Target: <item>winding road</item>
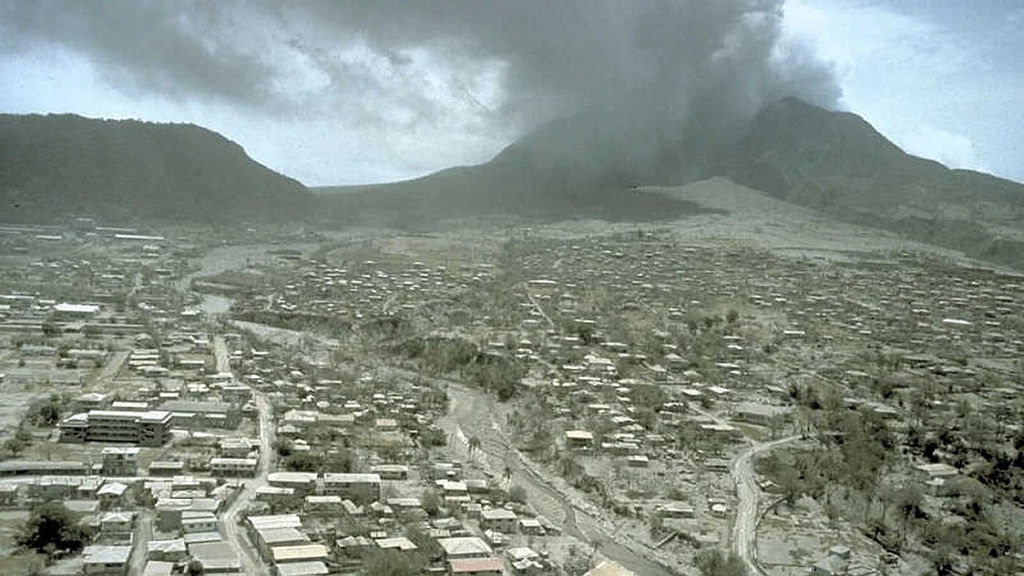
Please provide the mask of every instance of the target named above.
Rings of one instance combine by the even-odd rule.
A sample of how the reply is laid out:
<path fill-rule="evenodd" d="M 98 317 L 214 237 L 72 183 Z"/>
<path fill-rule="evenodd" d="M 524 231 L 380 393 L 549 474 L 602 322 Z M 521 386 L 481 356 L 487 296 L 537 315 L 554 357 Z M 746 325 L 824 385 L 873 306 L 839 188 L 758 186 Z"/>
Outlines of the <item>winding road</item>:
<path fill-rule="evenodd" d="M 759 514 L 760 487 L 756 483 L 753 467 L 754 458 L 758 455 L 782 445 L 800 439 L 799 434 L 764 443 L 755 443 L 741 453 L 731 462 L 730 471 L 736 487 L 738 501 L 732 534 L 732 551 L 742 559 L 746 566 L 749 574 L 762 576 L 766 573 L 761 569 L 757 561 L 756 533 Z"/>
<path fill-rule="evenodd" d="M 255 547 L 244 530 L 240 528 L 238 521 L 239 512 L 245 509 L 252 500 L 258 487 L 265 485 L 275 457 L 273 448 L 275 433 L 270 402 L 262 392 L 253 390 L 253 398 L 257 409 L 259 444 L 260 442 L 259 460 L 255 477 L 243 482 L 239 491 L 220 515 L 218 519 L 219 528 L 226 541 L 233 547 L 238 554 L 245 574 L 255 576 L 269 574 L 268 567 L 256 554 Z M 230 372 L 228 350 L 223 336 L 215 336 L 214 344 L 217 372 Z"/>

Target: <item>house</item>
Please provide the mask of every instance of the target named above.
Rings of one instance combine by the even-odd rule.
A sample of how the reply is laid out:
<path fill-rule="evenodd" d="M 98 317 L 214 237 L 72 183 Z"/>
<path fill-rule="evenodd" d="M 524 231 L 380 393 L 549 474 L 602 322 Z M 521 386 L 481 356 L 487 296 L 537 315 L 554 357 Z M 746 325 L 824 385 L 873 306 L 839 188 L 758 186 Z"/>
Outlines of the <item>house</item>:
<path fill-rule="evenodd" d="M 336 495 L 310 495 L 305 497 L 304 506 L 304 511 L 309 512 L 322 512 L 334 513 L 342 511 L 342 500 L 340 496 Z"/>
<path fill-rule="evenodd" d="M 519 519 L 517 515 L 510 510 L 502 508 L 494 508 L 481 511 L 480 524 L 481 529 L 489 529 L 498 531 L 507 534 L 513 534 L 517 532 Z"/>
<path fill-rule="evenodd" d="M 408 479 L 409 471 L 409 467 L 404 465 L 390 464 L 379 464 L 371 468 L 371 472 L 379 475 L 382 480 L 404 480 Z"/>
<path fill-rule="evenodd" d="M 737 404 L 733 410 L 733 420 L 758 425 L 767 426 L 774 420 L 787 418 L 791 411 L 791 407 L 779 406 L 749 402 L 742 402 Z"/>
<path fill-rule="evenodd" d="M 544 535 L 546 531 L 541 521 L 537 518 L 532 518 L 524 517 L 519 519 L 519 530 L 522 534 L 529 535 Z"/>
<path fill-rule="evenodd" d="M 326 561 L 329 557 L 329 550 L 324 544 L 306 544 L 290 546 L 280 546 L 271 549 L 271 556 L 275 564 L 281 564 L 297 562 L 301 562 Z"/>
<path fill-rule="evenodd" d="M 186 534 L 206 532 L 217 531 L 217 520 L 216 515 L 210 512 L 194 511 L 187 510 L 182 512 L 181 519 L 181 530 Z"/>
<path fill-rule="evenodd" d="M 83 573 L 87 575 L 122 575 L 127 573 L 129 559 L 132 552 L 132 546 L 89 545 L 85 547 L 82 554 L 83 564 Z"/>
<path fill-rule="evenodd" d="M 197 543 L 189 546 L 189 553 L 202 569 L 203 574 L 227 573 L 232 574 L 237 574 L 241 572 L 242 567 L 240 558 L 234 547 L 226 545 L 222 542 Z"/>
<path fill-rule="evenodd" d="M 170 576 L 172 575 L 175 564 L 171 562 L 161 561 L 148 561 L 145 566 L 142 576 Z"/>
<path fill-rule="evenodd" d="M 149 467 L 149 477 L 172 477 L 181 474 L 184 470 L 184 462 L 166 461 L 153 461 Z"/>
<path fill-rule="evenodd" d="M 310 543 L 309 537 L 298 529 L 294 527 L 284 527 L 280 528 L 268 528 L 259 530 L 255 530 L 255 544 L 262 558 L 269 562 L 273 560 L 272 549 L 277 547 L 298 546 Z"/>
<path fill-rule="evenodd" d="M 117 511 L 115 512 L 106 512 L 100 518 L 100 532 L 106 537 L 118 540 L 131 540 L 131 535 L 133 526 L 134 512 L 129 512 Z"/>
<path fill-rule="evenodd" d="M 325 473 L 323 480 L 324 494 L 337 495 L 344 499 L 349 499 L 359 503 L 367 503 L 379 500 L 381 491 L 381 478 L 379 474 L 373 473 Z"/>
<path fill-rule="evenodd" d="M 152 540 L 147 543 L 147 559 L 151 561 L 164 561 L 174 563 L 181 561 L 187 556 L 187 548 L 183 538 L 168 540 Z"/>
<path fill-rule="evenodd" d="M 106 482 L 97 490 L 95 494 L 104 508 L 108 508 L 113 506 L 120 502 L 129 486 L 120 482 Z"/>
<path fill-rule="evenodd" d="M 503 559 L 492 556 L 480 558 L 456 559 L 448 561 L 448 573 L 452 576 L 503 576 L 505 573 Z"/>
<path fill-rule="evenodd" d="M 400 535 L 399 537 L 385 538 L 380 538 L 375 540 L 376 545 L 381 549 L 397 550 L 401 552 L 409 552 L 417 550 L 417 546 L 410 540 L 406 537 Z"/>
<path fill-rule="evenodd" d="M 592 448 L 594 444 L 594 436 L 591 432 L 583 430 L 569 430 L 565 432 L 565 441 L 567 448 L 583 450 Z"/>
<path fill-rule="evenodd" d="M 483 540 L 478 537 L 454 537 L 438 539 L 438 543 L 442 549 L 446 560 L 462 559 L 485 558 L 491 557 L 493 553 L 492 549 Z"/>
<path fill-rule="evenodd" d="M 255 491 L 255 500 L 265 502 L 278 502 L 286 500 L 294 496 L 296 491 L 292 488 L 288 488 L 269 486 L 259 486 Z"/>
<path fill-rule="evenodd" d="M 310 562 L 298 562 L 279 564 L 275 566 L 275 571 L 277 576 L 321 576 L 329 574 L 328 566 L 323 561 L 312 561 Z"/>

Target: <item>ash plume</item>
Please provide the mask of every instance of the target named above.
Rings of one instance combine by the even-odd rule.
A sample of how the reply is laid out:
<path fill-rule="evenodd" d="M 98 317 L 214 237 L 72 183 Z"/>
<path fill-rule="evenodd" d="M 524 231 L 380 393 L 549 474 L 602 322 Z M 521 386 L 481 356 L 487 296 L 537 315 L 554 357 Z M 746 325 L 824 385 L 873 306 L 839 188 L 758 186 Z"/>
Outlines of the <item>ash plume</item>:
<path fill-rule="evenodd" d="M 341 115 L 345 122 L 405 125 L 447 125 L 462 117 L 452 129 L 524 132 L 554 118 L 586 112 L 591 121 L 614 117 L 598 136 L 629 125 L 642 134 L 649 128 L 679 125 L 707 137 L 727 138 L 767 103 L 790 95 L 826 107 L 834 107 L 841 93 L 832 71 L 806 47 L 783 39 L 784 0 L 544 0 L 409 2 L 405 0 L 331 0 L 231 2 L 112 1 L 83 4 L 41 0 L 33 2 L 10 1 L 0 5 L 0 30 L 9 36 L 0 49 L 10 52 L 30 43 L 49 43 L 87 56 L 102 69 L 106 80 L 123 90 L 249 106 L 279 116 Z M 479 78 L 494 74 L 500 91 L 496 98 L 483 98 Z"/>

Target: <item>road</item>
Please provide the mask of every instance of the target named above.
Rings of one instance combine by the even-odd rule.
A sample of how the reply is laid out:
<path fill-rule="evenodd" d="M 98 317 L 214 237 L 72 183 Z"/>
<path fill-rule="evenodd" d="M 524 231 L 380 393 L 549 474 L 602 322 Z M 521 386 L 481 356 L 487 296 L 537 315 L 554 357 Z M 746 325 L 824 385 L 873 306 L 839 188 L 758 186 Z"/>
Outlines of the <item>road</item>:
<path fill-rule="evenodd" d="M 226 373 L 231 371 L 230 366 L 230 359 L 225 339 L 221 334 L 214 337 L 214 351 L 216 363 L 216 369 L 217 373 Z"/>
<path fill-rule="evenodd" d="M 247 507 L 254 497 L 257 488 L 266 484 L 269 473 L 272 469 L 275 453 L 273 448 L 275 432 L 271 406 L 265 395 L 261 392 L 254 390 L 254 401 L 257 409 L 258 429 L 260 448 L 257 472 L 254 478 L 244 481 L 242 487 L 231 503 L 221 514 L 218 520 L 220 530 L 226 541 L 231 544 L 239 555 L 244 573 L 252 576 L 269 574 L 267 566 L 256 554 L 255 549 L 246 532 L 238 525 L 238 514 Z M 214 339 L 214 349 L 218 373 L 230 372 L 229 357 L 227 346 L 223 336 L 217 335 Z"/>
<path fill-rule="evenodd" d="M 654 576 L 672 576 L 676 573 L 652 559 L 650 555 L 623 544 L 623 537 L 602 524 L 600 520 L 572 502 L 540 472 L 527 462 L 492 419 L 494 412 L 490 404 L 493 400 L 456 382 L 419 377 L 423 380 L 433 380 L 447 386 L 451 401 L 449 415 L 443 422 L 466 449 L 469 437 L 480 439 L 480 451 L 485 457 L 476 456 L 477 461 L 497 478 L 501 478 L 505 465 L 511 470 L 511 483 L 525 488 L 531 505 L 560 527 L 564 533 L 589 545 L 597 544 L 597 548 L 601 554 L 638 574 Z"/>
<path fill-rule="evenodd" d="M 799 440 L 802 436 L 796 435 L 764 443 L 756 443 L 745 450 L 732 461 L 730 471 L 736 487 L 738 501 L 732 534 L 732 550 L 746 563 L 748 574 L 764 576 L 764 572 L 757 563 L 756 533 L 759 516 L 759 502 L 761 490 L 756 481 L 753 469 L 753 464 L 755 456 L 787 443 Z"/>
<path fill-rule="evenodd" d="M 145 566 L 147 562 L 148 542 L 152 539 L 154 515 L 153 511 L 146 509 L 140 509 L 137 514 L 132 544 L 133 548 L 130 561 L 130 565 L 128 576 L 142 576 L 145 570 Z"/>
<path fill-rule="evenodd" d="M 252 500 L 258 487 L 266 485 L 268 476 L 272 468 L 274 457 L 273 447 L 275 432 L 273 425 L 271 405 L 264 394 L 254 391 L 254 399 L 257 407 L 260 445 L 259 462 L 256 476 L 243 482 L 242 487 L 231 503 L 220 515 L 218 519 L 219 528 L 225 539 L 237 552 L 241 560 L 243 572 L 251 576 L 269 575 L 268 566 L 257 555 L 255 547 L 244 530 L 238 524 L 238 513 L 245 509 Z"/>

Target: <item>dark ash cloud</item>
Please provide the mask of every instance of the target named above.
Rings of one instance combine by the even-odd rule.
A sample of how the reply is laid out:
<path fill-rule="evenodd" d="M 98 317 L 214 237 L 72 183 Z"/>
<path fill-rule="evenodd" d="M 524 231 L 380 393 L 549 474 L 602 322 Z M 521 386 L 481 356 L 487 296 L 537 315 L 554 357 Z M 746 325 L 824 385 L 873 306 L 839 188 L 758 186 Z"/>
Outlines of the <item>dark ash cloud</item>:
<path fill-rule="evenodd" d="M 247 106 L 281 118 L 335 116 L 352 125 L 377 123 L 394 127 L 439 126 L 454 130 L 527 129 L 555 117 L 587 110 L 605 110 L 648 126 L 697 120 L 697 128 L 716 134 L 729 132 L 770 101 L 792 95 L 820 105 L 835 106 L 841 93 L 833 74 L 808 48 L 782 40 L 783 0 L 445 0 L 436 2 L 399 0 L 268 0 L 208 2 L 197 0 L 113 0 L 86 2 L 0 0 L 0 33 L 10 36 L 0 50 L 14 50 L 38 43 L 58 45 L 89 57 L 110 83 L 121 90 Z M 480 77 L 499 77 L 501 98 L 483 98 Z"/>

